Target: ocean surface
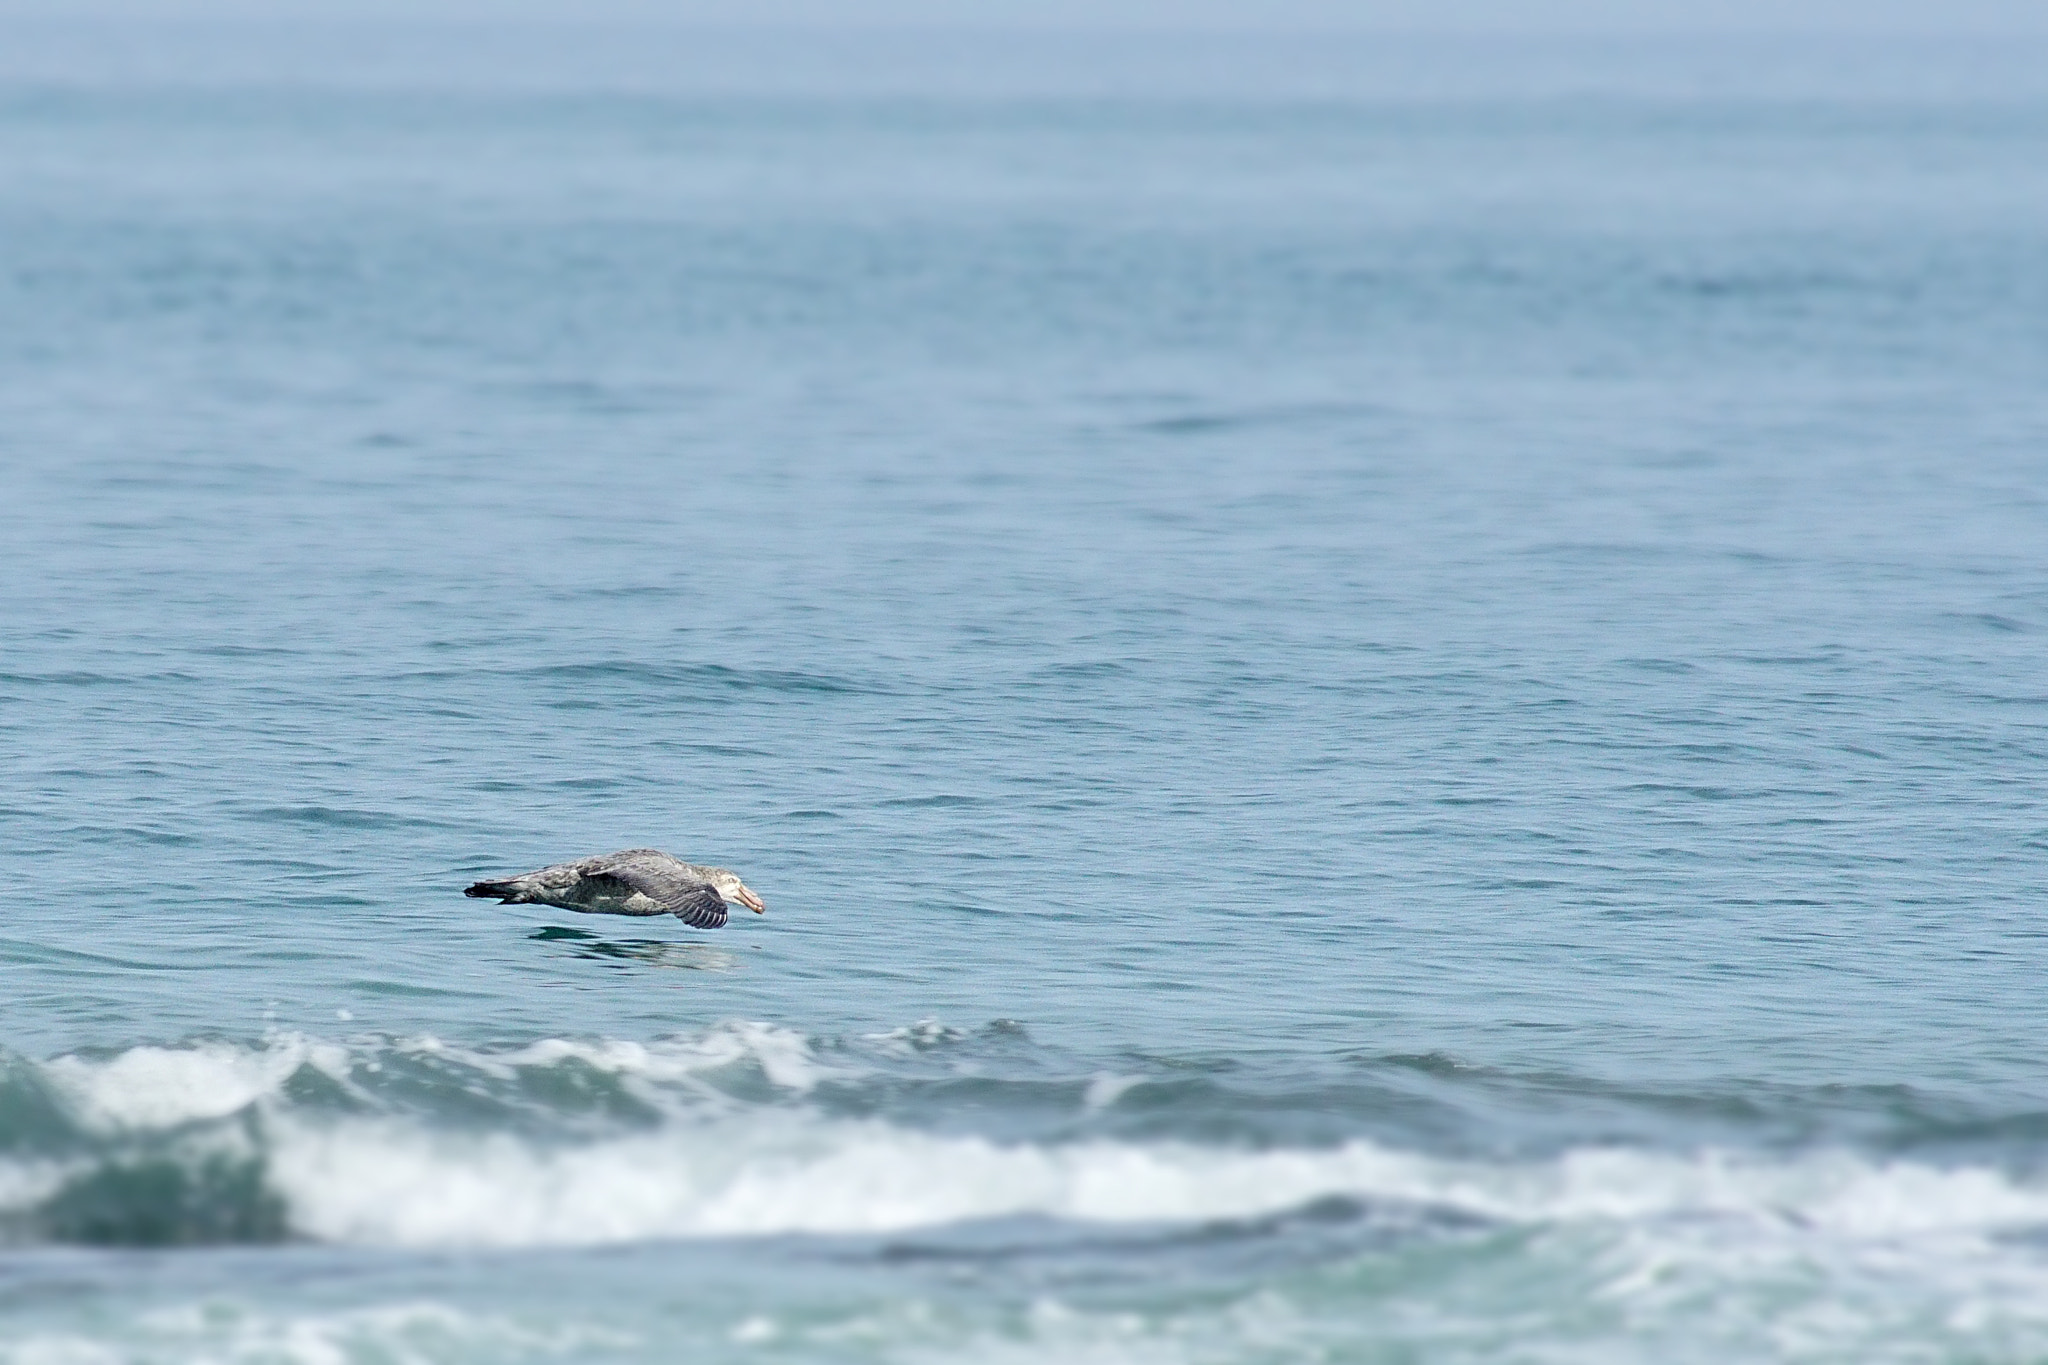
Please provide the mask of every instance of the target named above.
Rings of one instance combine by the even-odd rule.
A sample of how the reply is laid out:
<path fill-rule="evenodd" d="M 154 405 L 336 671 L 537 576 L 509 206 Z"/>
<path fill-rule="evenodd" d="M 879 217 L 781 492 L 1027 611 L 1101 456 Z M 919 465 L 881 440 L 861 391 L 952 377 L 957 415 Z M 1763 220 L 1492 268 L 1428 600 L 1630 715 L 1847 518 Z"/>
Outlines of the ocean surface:
<path fill-rule="evenodd" d="M 1008 81 L 860 61 L 663 68 L 657 46 L 440 62 L 400 38 L 270 60 L 261 35 L 117 49 L 46 35 L 0 61 L 0 1363 L 513 1362 L 2010 1362 L 2048 1360 L 2048 81 L 2004 48 L 1933 75 L 1911 46 L 1873 64 L 1434 52 L 1263 59 L 1022 66 Z M 469 880 L 638 843 L 737 868 L 769 905 L 720 931 L 464 900 Z"/>

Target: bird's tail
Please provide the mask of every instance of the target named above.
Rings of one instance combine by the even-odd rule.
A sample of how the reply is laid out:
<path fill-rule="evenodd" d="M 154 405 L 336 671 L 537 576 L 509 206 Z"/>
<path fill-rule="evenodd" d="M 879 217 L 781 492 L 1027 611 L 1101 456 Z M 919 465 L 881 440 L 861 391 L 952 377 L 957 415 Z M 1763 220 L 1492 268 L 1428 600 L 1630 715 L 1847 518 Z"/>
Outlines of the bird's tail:
<path fill-rule="evenodd" d="M 516 879 L 492 881 L 480 881 L 466 888 L 464 892 L 465 896 L 477 898 L 492 897 L 498 898 L 501 904 L 515 903 L 523 899 L 523 893 Z"/>

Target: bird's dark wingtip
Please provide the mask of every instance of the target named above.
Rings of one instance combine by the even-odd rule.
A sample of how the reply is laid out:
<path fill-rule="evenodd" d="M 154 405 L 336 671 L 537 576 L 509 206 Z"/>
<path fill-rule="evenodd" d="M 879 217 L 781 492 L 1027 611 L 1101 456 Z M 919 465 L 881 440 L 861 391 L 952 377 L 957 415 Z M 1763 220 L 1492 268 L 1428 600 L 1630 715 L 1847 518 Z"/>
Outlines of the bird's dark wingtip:
<path fill-rule="evenodd" d="M 482 882 L 467 887 L 463 893 L 466 897 L 479 898 L 484 898 L 503 895 L 503 889 L 490 883 Z"/>

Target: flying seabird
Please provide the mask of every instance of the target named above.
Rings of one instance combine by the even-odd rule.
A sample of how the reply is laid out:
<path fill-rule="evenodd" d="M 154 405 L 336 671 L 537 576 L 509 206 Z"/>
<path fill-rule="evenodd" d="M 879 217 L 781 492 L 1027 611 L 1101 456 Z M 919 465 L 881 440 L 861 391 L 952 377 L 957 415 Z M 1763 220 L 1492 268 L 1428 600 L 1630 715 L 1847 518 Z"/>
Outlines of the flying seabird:
<path fill-rule="evenodd" d="M 727 921 L 728 899 L 759 913 L 766 911 L 763 902 L 729 869 L 689 864 L 656 849 L 638 848 L 561 863 L 505 879 L 479 881 L 464 890 L 467 897 L 497 897 L 501 904 L 544 904 L 578 912 L 644 916 L 672 913 L 693 928 L 721 928 Z"/>

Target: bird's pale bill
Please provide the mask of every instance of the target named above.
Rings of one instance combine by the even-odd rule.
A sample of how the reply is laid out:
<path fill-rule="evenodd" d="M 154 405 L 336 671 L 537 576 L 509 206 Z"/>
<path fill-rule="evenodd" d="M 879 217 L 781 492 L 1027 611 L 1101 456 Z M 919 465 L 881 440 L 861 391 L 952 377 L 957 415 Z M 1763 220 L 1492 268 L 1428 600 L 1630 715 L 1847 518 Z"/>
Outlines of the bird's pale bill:
<path fill-rule="evenodd" d="M 735 893 L 736 897 L 744 906 L 758 914 L 765 913 L 765 905 L 759 897 L 747 887 L 742 885 L 737 888 Z"/>

